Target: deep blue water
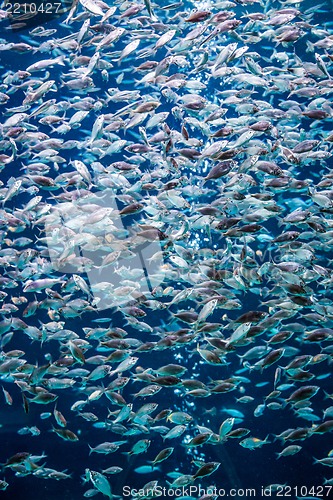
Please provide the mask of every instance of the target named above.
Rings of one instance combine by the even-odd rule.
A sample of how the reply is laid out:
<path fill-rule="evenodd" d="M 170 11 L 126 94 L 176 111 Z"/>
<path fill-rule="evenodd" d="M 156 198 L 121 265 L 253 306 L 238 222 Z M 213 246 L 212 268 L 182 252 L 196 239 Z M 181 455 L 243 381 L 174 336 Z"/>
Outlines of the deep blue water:
<path fill-rule="evenodd" d="M 116 464 L 124 469 L 121 473 L 108 478 L 114 495 L 121 495 L 125 484 L 137 489 L 155 478 L 162 485 L 172 481 L 166 474 L 175 471 L 193 475 L 197 467 L 192 463 L 193 457 L 222 463 L 218 471 L 199 482 L 205 489 L 212 484 L 224 488 L 256 488 L 258 497 L 262 486 L 273 484 L 287 484 L 293 487 L 322 486 L 324 478 L 331 478 L 330 468 L 314 464 L 314 458 L 325 458 L 333 446 L 332 433 L 311 436 L 303 441 L 285 443 L 302 445 L 302 450 L 297 455 L 276 460 L 276 454 L 282 450 L 282 443 L 273 436 L 289 428 L 310 427 L 312 423 L 296 416 L 290 405 L 278 411 L 266 408 L 260 418 L 253 415 L 255 409 L 274 388 L 275 364 L 263 371 L 251 370 L 238 371 L 243 367 L 240 357 L 253 345 L 264 345 L 272 332 L 255 338 L 255 343 L 238 347 L 235 354 L 227 355 L 228 366 L 212 366 L 204 362 L 198 354 L 195 341 L 168 349 L 137 353 L 139 367 L 156 369 L 169 363 L 179 363 L 188 369 L 183 378 L 198 379 L 207 384 L 212 380 L 227 379 L 238 373 L 251 381 L 242 385 L 246 394 L 255 398 L 251 403 L 239 404 L 234 399 L 243 395 L 241 387 L 229 393 L 212 395 L 206 398 L 190 398 L 182 389 L 164 388 L 153 398 L 132 398 L 145 384 L 131 380 L 121 393 L 127 402 L 133 402 L 133 412 L 145 403 L 153 401 L 159 404 L 158 412 L 164 408 L 189 412 L 194 419 L 181 439 L 164 442 L 159 434 L 153 431 L 129 437 L 128 442 L 115 453 L 108 455 L 89 454 L 89 448 L 105 441 L 116 441 L 126 439 L 110 430 L 98 429 L 81 418 L 70 409 L 74 402 L 83 398 L 78 378 L 73 389 L 53 391 L 59 396 L 57 407 L 67 418 L 69 428 L 79 436 L 79 442 L 65 442 L 52 431 L 53 416 L 44 420 L 39 417 L 42 412 L 53 412 L 54 404 L 44 406 L 31 404 L 29 414 L 23 412 L 21 391 L 11 377 L 2 377 L 2 385 L 13 397 L 13 406 L 6 405 L 2 398 L 0 405 L 1 441 L 0 462 L 4 463 L 17 452 L 26 451 L 34 455 L 48 455 L 39 463 L 58 471 L 68 471 L 73 478 L 61 481 L 39 478 L 32 474 L 19 478 L 8 468 L 2 471 L 0 479 L 5 479 L 10 485 L 0 494 L 3 499 L 79 499 L 92 485 L 82 481 L 86 467 L 97 472 Z M 234 427 L 248 427 L 251 436 L 269 439 L 269 444 L 253 451 L 240 447 L 238 439 L 229 439 L 223 444 L 202 446 L 188 451 L 182 442 L 185 435 L 194 437 L 196 425 L 206 426 L 218 433 L 219 426 L 229 415 L 223 410 L 232 408 L 243 412 L 245 418 Z M 202 197 L 186 195 L 191 208 L 177 209 L 189 223 L 189 238 L 179 245 L 193 245 L 197 252 L 203 248 L 226 248 L 226 239 L 215 231 L 209 236 L 191 227 L 195 204 L 210 204 L 221 194 L 222 181 L 206 183 L 207 190 Z M 145 342 L 160 340 L 156 335 L 138 331 L 127 324 L 121 309 L 112 308 L 97 312 L 84 312 L 75 318 L 61 318 L 66 328 L 85 338 L 83 328 L 110 325 L 98 322 L 99 317 L 109 317 L 112 327 L 125 328 L 129 337 Z M 133 90 L 133 78 L 140 79 L 144 74 L 133 75 L 128 69 L 144 61 L 134 54 L 118 66 L 114 61 L 107 83 L 98 70 L 91 73 L 97 91 L 80 93 L 77 98 L 88 96 L 103 100 L 107 89 Z M 267 275 L 261 284 L 236 293 L 243 308 L 234 311 L 218 308 L 209 318 L 209 322 L 220 322 L 224 312 L 230 321 L 250 310 L 270 311 L 261 301 L 278 298 Z M 24 350 L 27 363 L 44 365 L 49 354 L 54 361 L 60 357 L 59 343 L 55 341 L 42 343 L 32 340 L 20 330 L 16 330 L 10 342 L 2 348 L 5 352 L 16 349 Z M 325 399 L 324 391 L 332 395 L 332 358 L 311 366 L 314 377 L 309 383 L 320 386 L 318 394 L 311 400 L 314 413 L 320 417 L 333 399 Z M 143 320 L 160 333 L 184 327 L 184 323 L 178 322 L 172 316 L 177 310 L 198 309 L 198 300 L 191 297 L 180 305 L 176 304 L 161 311 L 146 309 L 147 315 Z M 263 58 L 271 58 L 273 48 L 296 55 L 302 60 L 315 63 L 314 53 L 306 51 L 306 41 L 315 42 L 318 38 L 308 31 L 294 44 L 284 47 L 267 38 L 249 47 Z M 1 51 L 1 73 L 16 72 L 41 59 L 58 56 L 61 52 L 59 48 L 52 53 Z M 331 158 L 295 168 L 280 158 L 281 168 L 293 170 L 299 180 L 308 180 L 314 187 L 332 167 Z M 79 128 L 71 130 L 63 137 L 34 119 L 30 121 L 38 130 L 54 137 L 83 141 L 89 134 L 100 111 L 91 111 Z M 296 208 L 300 199 L 304 207 L 313 207 L 312 201 L 306 189 L 298 191 L 274 192 L 274 201 L 285 210 L 284 216 Z M 320 139 L 332 131 L 331 117 L 314 129 L 309 121 L 280 124 L 281 129 L 292 125 L 304 137 Z M 22 176 L 22 167 L 33 160 L 24 156 L 26 146 L 17 140 L 18 157 L 0 172 L 4 187 L 11 178 Z M 229 80 L 211 78 L 199 94 L 216 104 L 219 91 L 231 90 L 238 85 Z M 24 231 L 15 233 L 2 223 L 2 249 L 9 249 L 5 238 L 28 237 L 34 240 L 33 249 L 40 250 L 36 238 L 46 236 L 38 228 L 27 225 Z M 320 8 L 311 18 L 311 24 L 332 34 L 333 17 L 331 3 L 323 1 Z M 64 161 L 57 172 L 51 165 L 48 175 L 52 178 L 71 169 L 68 162 L 75 159 L 100 161 L 80 149 L 60 151 Z M 69 69 L 68 65 L 49 68 L 49 79 L 56 80 L 57 92 L 48 93 L 47 98 L 63 101 L 76 95 L 59 85 L 61 74 Z M 135 468 L 149 463 L 166 446 L 175 446 L 174 454 L 155 470 L 145 475 L 134 473 Z M 313 356 L 332 343 L 303 343 L 300 336 L 295 335 L 286 345 L 299 349 L 298 355 L 309 354 Z M 180 170 L 185 184 L 196 186 L 208 171 L 205 163 L 193 169 L 185 165 Z M 104 397 L 88 405 L 86 411 L 92 412 L 103 422 L 109 412 L 120 409 Z M 66 36 L 81 29 L 82 20 L 66 26 L 57 19 L 46 24 L 45 28 L 58 30 L 49 38 Z M 289 92 L 271 92 L 268 97 L 264 89 L 257 86 L 254 99 L 268 101 L 274 110 L 288 97 Z M 286 319 L 277 329 L 287 329 L 289 323 L 299 322 L 306 331 L 321 327 L 302 317 L 314 311 L 312 307 L 304 307 L 295 318 Z M 45 309 L 38 309 L 33 316 L 22 318 L 25 303 L 13 315 L 36 327 L 51 321 Z M 156 88 L 137 86 L 145 100 L 154 93 L 161 102 L 158 112 L 172 110 L 175 104 L 167 100 Z M 1 30 L 1 43 L 29 43 L 30 37 L 28 30 L 16 32 Z M 24 90 L 16 90 L 1 108 L 3 124 L 12 109 L 22 104 Z M 137 440 L 147 438 L 153 440 L 147 453 L 129 458 L 121 452 L 129 450 Z M 327 247 L 316 245 L 316 264 L 331 269 L 331 249 L 328 241 Z M 333 299 L 330 285 L 324 286 L 319 280 L 311 285 L 316 302 Z M 31 194 L 20 192 L 18 196 L 5 203 L 7 213 L 23 206 L 31 199 Z M 276 217 L 260 222 L 273 238 L 283 231 Z M 249 12 L 263 11 L 263 7 L 257 4 L 242 6 L 241 2 L 233 8 L 237 19 Z M 119 138 L 142 143 L 137 127 L 126 132 L 119 130 Z M 264 253 L 260 265 L 273 260 L 278 261 L 280 249 L 275 247 Z M 123 151 L 100 160 L 104 165 L 132 157 Z M 139 166 L 142 174 L 153 172 L 156 167 L 147 155 Z M 49 196 L 61 194 L 62 190 L 50 191 L 41 189 L 38 194 L 48 203 L 57 203 Z M 18 288 L 2 287 L 9 297 L 22 295 L 23 286 L 19 279 Z M 20 428 L 37 426 L 41 435 L 35 436 L 17 434 Z M 110 102 L 101 109 L 104 114 L 117 112 L 124 104 Z M 254 236 L 251 250 L 268 250 L 270 246 Z M 181 121 L 170 112 L 167 122 L 170 129 L 179 130 Z M 2 263 L 2 276 L 25 269 Z M 181 280 L 171 281 L 167 275 L 163 286 L 173 286 L 177 291 L 182 289 Z M 177 10 L 160 12 L 166 25 Z M 309 99 L 295 95 L 293 99 L 302 107 L 308 105 Z M 240 115 L 231 105 L 226 118 L 231 120 Z M 142 214 L 135 214 L 128 219 L 128 226 L 142 219 Z M 243 192 L 254 194 L 262 190 L 259 183 Z M 82 47 L 82 54 L 93 56 L 94 46 Z M 167 183 L 180 175 L 171 171 L 162 180 Z M 189 127 L 192 136 L 205 141 L 207 137 Z M 180 12 L 189 12 L 197 2 L 180 6 Z M 163 49 L 151 57 L 159 61 L 168 53 Z M 126 43 L 122 38 L 113 48 L 115 52 L 123 49 Z M 314 6 L 312 1 L 300 3 L 302 12 Z M 88 355 L 99 354 L 95 340 Z M 218 44 L 231 43 L 235 39 L 228 35 Z M 119 85 L 115 80 L 121 71 L 125 71 L 123 80 Z M 261 67 L 271 66 L 272 61 L 260 59 Z M 271 8 L 281 8 L 281 2 L 270 2 Z M 186 73 L 186 69 L 173 67 L 172 72 Z M 236 208 L 230 207 L 230 215 L 237 211 L 237 200 L 233 202 Z M 108 384 L 111 380 L 98 380 L 95 385 Z M 281 366 L 285 366 L 292 358 L 284 357 Z M 293 391 L 280 394 L 281 402 Z M 34 37 L 35 44 L 49 39 Z M 332 328 L 332 316 L 324 326 Z M 82 297 L 81 291 L 72 294 L 75 298 Z M 118 200 L 119 210 L 127 204 Z M 36 299 L 46 299 L 43 291 Z M 205 412 L 215 407 L 215 415 Z M 52 273 L 58 277 L 64 274 L 60 271 Z M 316 241 L 320 241 L 321 233 L 316 233 Z M 288 497 L 296 498 L 294 489 Z M 95 365 L 83 366 L 91 371 Z M 161 302 L 167 303 L 170 298 L 162 298 Z M 33 294 L 25 294 L 31 302 Z M 243 239 L 239 237 L 237 244 L 242 245 Z M 320 49 L 320 54 L 325 58 L 325 51 Z M 331 214 L 327 212 L 326 217 L 331 221 Z M 1 92 L 9 91 L 3 85 Z M 126 40 L 132 37 L 130 30 Z"/>

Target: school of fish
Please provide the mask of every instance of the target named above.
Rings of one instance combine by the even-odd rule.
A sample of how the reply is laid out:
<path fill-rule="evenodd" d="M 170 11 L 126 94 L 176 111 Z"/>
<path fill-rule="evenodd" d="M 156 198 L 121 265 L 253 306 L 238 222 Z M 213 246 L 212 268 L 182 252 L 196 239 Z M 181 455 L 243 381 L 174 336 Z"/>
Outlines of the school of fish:
<path fill-rule="evenodd" d="M 333 83 L 333 5 L 329 0 L 311 3 L 299 0 L 235 0 L 191 2 L 74 0 L 61 17 L 42 26 L 29 27 L 26 15 L 13 21 L 3 5 L 0 11 L 0 182 L 0 300 L 0 376 L 3 395 L 0 407 L 0 432 L 4 435 L 14 412 L 24 424 L 14 428 L 22 445 L 1 447 L 0 490 L 9 490 L 27 476 L 42 480 L 76 482 L 78 498 L 100 496 L 123 498 L 116 479 L 122 475 L 158 473 L 157 480 L 141 483 L 147 499 L 155 486 L 168 484 L 171 489 L 194 484 L 219 484 L 228 478 L 227 465 L 219 456 L 237 443 L 246 464 L 262 446 L 273 463 L 304 452 L 327 488 L 333 487 L 332 468 L 333 395 L 332 372 L 333 338 L 332 252 L 333 234 L 332 105 Z M 63 447 L 63 469 L 53 467 L 47 452 L 54 443 Z M 71 452 L 81 445 L 80 475 L 73 474 Z M 327 436 L 320 457 L 312 451 L 323 435 Z M 272 420 L 268 433 L 252 422 Z M 324 26 L 315 22 L 318 13 L 327 19 Z M 40 452 L 28 449 L 32 439 Z"/>

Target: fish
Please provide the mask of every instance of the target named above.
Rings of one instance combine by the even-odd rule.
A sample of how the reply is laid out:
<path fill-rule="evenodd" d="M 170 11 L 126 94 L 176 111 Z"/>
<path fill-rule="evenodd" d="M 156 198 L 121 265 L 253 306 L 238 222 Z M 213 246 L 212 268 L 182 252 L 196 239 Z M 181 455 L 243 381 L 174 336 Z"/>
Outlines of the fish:
<path fill-rule="evenodd" d="M 199 467 L 199 468 L 193 476 L 193 480 L 204 477 L 210 475 L 218 469 L 221 464 L 217 462 L 208 462 Z"/>
<path fill-rule="evenodd" d="M 72 431 L 66 428 L 67 429 L 61 428 L 55 428 L 53 427 L 54 432 L 65 441 L 75 442 L 79 440 L 78 436 Z"/>
<path fill-rule="evenodd" d="M 96 0 L 78 0 L 60 7 L 60 18 L 48 28 L 27 15 L 9 16 L 4 5 L 0 18 L 5 35 L 1 40 L 0 137 L 0 373 L 3 402 L 0 418 L 1 431 L 14 437 L 2 446 L 3 473 L 0 489 L 10 493 L 24 491 L 22 478 L 28 475 L 35 496 L 41 496 L 44 479 L 66 480 L 69 495 L 124 497 L 111 476 L 123 473 L 122 481 L 136 486 L 133 474 L 154 474 L 142 488 L 144 498 L 155 496 L 161 487 L 218 486 L 218 470 L 222 463 L 224 484 L 257 484 L 258 469 L 270 491 L 284 491 L 280 462 L 299 465 L 299 481 L 322 484 L 323 470 L 332 466 L 332 451 L 327 445 L 333 428 L 330 383 L 333 331 L 331 264 L 333 185 L 331 168 L 333 139 L 331 132 L 333 45 L 330 2 L 310 7 L 305 1 L 264 2 L 249 0 L 210 2 L 117 2 L 111 6 Z M 114 461 L 103 465 L 103 455 L 111 455 Z M 62 467 L 51 468 L 57 454 Z M 33 451 L 41 446 L 46 452 L 37 457 Z M 277 466 L 263 467 L 263 459 Z M 321 442 L 323 453 L 318 457 L 317 449 Z M 174 445 L 163 449 L 161 442 Z"/>
<path fill-rule="evenodd" d="M 168 458 L 173 453 L 174 449 L 175 448 L 169 447 L 171 448 L 166 448 L 164 449 L 159 452 L 151 463 L 152 469 L 154 469 L 155 465 L 155 464 L 160 463 Z"/>
<path fill-rule="evenodd" d="M 248 437 L 244 439 L 238 444 L 244 448 L 248 449 L 253 450 L 257 448 L 261 448 L 264 445 L 269 443 L 268 441 L 268 437 L 267 437 L 263 440 L 259 439 L 261 438 L 252 437 Z"/>
<path fill-rule="evenodd" d="M 132 448 L 129 452 L 125 452 L 129 455 L 137 455 L 146 452 L 151 443 L 151 441 L 147 439 L 142 439 L 144 440 L 140 440 L 135 443 Z"/>
<path fill-rule="evenodd" d="M 221 441 L 225 440 L 226 436 L 231 432 L 235 421 L 235 418 L 233 417 L 229 417 L 231 418 L 228 418 L 223 422 L 222 423 L 219 430 L 219 440 Z"/>
<path fill-rule="evenodd" d="M 86 479 L 91 481 L 94 487 L 100 492 L 111 499 L 113 498 L 113 496 L 111 492 L 111 489 L 110 484 L 106 478 L 103 474 L 96 471 L 93 471 L 89 469 L 86 469 L 85 473 L 86 477 Z"/>
<path fill-rule="evenodd" d="M 300 452 L 302 448 L 301 446 L 297 445 L 290 445 L 285 448 L 279 453 L 277 453 L 277 459 L 281 458 L 282 457 L 290 456 Z"/>

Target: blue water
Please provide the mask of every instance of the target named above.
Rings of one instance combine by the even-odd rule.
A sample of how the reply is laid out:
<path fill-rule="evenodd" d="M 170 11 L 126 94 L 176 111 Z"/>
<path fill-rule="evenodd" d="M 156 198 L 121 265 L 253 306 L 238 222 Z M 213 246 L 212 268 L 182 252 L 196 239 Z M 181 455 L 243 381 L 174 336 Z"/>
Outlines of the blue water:
<path fill-rule="evenodd" d="M 273 389 L 276 364 L 262 372 L 245 370 L 240 374 L 251 381 L 242 385 L 246 393 L 255 399 L 247 404 L 238 404 L 234 398 L 243 396 L 240 390 L 203 398 L 189 398 L 180 389 L 164 388 L 154 397 L 134 400 L 133 411 L 149 401 L 160 404 L 156 413 L 164 408 L 186 411 L 195 418 L 182 438 L 163 442 L 161 436 L 155 432 L 133 436 L 116 453 L 108 455 L 89 454 L 88 444 L 94 446 L 104 441 L 118 441 L 126 438 L 109 430 L 99 429 L 78 416 L 70 409 L 74 402 L 84 398 L 78 381 L 73 389 L 53 391 L 59 395 L 57 406 L 68 420 L 68 428 L 78 434 L 79 442 L 65 442 L 52 431 L 53 416 L 44 420 L 40 418 L 42 412 L 53 411 L 54 404 L 44 406 L 31 404 L 29 414 L 24 414 L 20 388 L 11 381 L 2 377 L 2 385 L 13 397 L 13 406 L 5 405 L 3 398 L 0 404 L 0 462 L 5 463 L 8 458 L 20 451 L 28 451 L 34 455 L 47 454 L 39 463 L 58 471 L 66 471 L 72 475 L 71 479 L 60 481 L 32 476 L 18 477 L 8 468 L 2 471 L 0 477 L 9 483 L 7 490 L 0 492 L 2 499 L 37 500 L 80 499 L 93 484 L 83 482 L 85 469 L 100 471 L 112 465 L 123 467 L 123 473 L 108 477 L 114 495 L 122 495 L 123 487 L 139 488 L 155 478 L 162 485 L 172 481 L 166 474 L 175 470 L 185 474 L 194 474 L 197 468 L 192 462 L 193 458 L 222 463 L 218 471 L 200 481 L 203 488 L 214 485 L 220 488 L 256 488 L 256 497 L 261 497 L 261 487 L 276 484 L 310 488 L 323 485 L 323 479 L 331 477 L 330 468 L 314 464 L 314 458 L 324 458 L 333 447 L 332 434 L 312 436 L 303 441 L 285 443 L 302 445 L 302 451 L 297 455 L 276 460 L 276 453 L 282 451 L 283 445 L 273 437 L 288 428 L 311 427 L 311 423 L 296 416 L 290 405 L 280 411 L 266 409 L 260 418 L 253 415 L 254 410 Z M 138 354 L 138 366 L 155 369 L 174 362 L 187 366 L 187 372 L 182 378 L 196 378 L 203 382 L 232 377 L 242 366 L 239 357 L 255 344 L 237 348 L 237 355 L 227 357 L 229 365 L 219 367 L 208 365 L 198 355 L 195 342 L 173 348 Z M 230 439 L 224 444 L 202 446 L 188 451 L 183 445 L 185 436 L 194 437 L 196 425 L 206 426 L 217 432 L 222 421 L 229 416 L 225 409 L 236 409 L 244 413 L 244 420 L 235 426 L 251 429 L 249 436 L 267 437 L 271 443 L 253 451 L 240 447 L 238 439 Z M 126 324 L 122 313 L 114 308 L 99 312 L 85 313 L 75 318 L 66 318 L 66 327 L 84 338 L 83 328 L 110 325 L 96 322 L 99 317 L 110 317 L 112 327 L 125 328 L 131 338 L 137 338 L 143 342 L 160 340 L 154 335 L 138 331 Z M 54 361 L 59 358 L 59 345 L 55 341 L 42 344 L 33 341 L 17 330 L 5 350 L 23 349 L 28 363 L 44 365 L 49 354 Z M 138 66 L 143 60 L 132 56 L 109 71 L 109 82 L 104 81 L 99 71 L 90 74 L 98 91 L 79 94 L 78 99 L 87 95 L 103 100 L 107 89 L 117 87 L 116 77 L 124 70 L 124 79 L 119 86 L 121 90 L 133 90 L 133 73 L 127 71 L 131 65 Z M 324 391 L 332 394 L 331 361 L 310 366 L 315 378 L 308 383 L 320 386 L 320 391 L 312 400 L 314 413 L 321 418 L 323 410 L 331 404 L 331 399 L 324 400 Z M 197 300 L 189 298 L 186 302 L 160 311 L 147 310 L 147 316 L 142 320 L 162 332 L 184 327 L 170 316 L 179 309 L 197 308 Z M 9 50 L 1 50 L 1 72 L 22 70 L 38 60 L 51 57 L 49 53 L 18 52 Z M 259 303 L 272 297 L 262 297 L 251 289 L 238 295 L 243 309 L 234 311 L 215 310 L 209 321 L 220 322 L 225 311 L 230 321 L 248 310 L 268 310 Z M 89 135 L 99 112 L 91 111 L 79 128 L 72 130 L 64 136 L 50 133 L 50 128 L 31 120 L 41 132 L 68 140 L 81 140 Z M 189 225 L 189 242 L 197 248 L 225 248 L 225 239 L 215 232 L 210 237 L 203 231 L 194 230 Z M 310 21 L 317 29 L 326 28 L 331 33 L 333 18 L 331 2 L 322 2 Z M 175 446 L 174 454 L 151 473 L 143 475 L 133 472 L 137 467 L 148 464 L 160 450 L 170 446 Z M 286 50 L 309 62 L 315 63 L 314 53 L 306 52 L 306 40 L 318 40 L 309 33 L 290 47 L 278 47 L 279 52 Z M 46 97 L 63 101 L 76 95 L 58 84 L 61 73 L 69 68 L 55 66 L 48 69 L 51 79 L 57 82 L 57 93 L 49 92 Z M 285 207 L 296 203 L 296 197 L 309 207 L 311 202 L 305 190 L 275 193 L 274 200 Z M 84 409 L 95 414 L 102 423 L 110 410 L 115 411 L 121 407 L 113 406 L 104 396 Z M 223 79 L 211 79 L 201 94 L 209 100 L 220 91 L 233 89 L 233 84 Z M 297 169 L 297 178 L 310 180 L 316 185 L 322 173 L 322 166 L 318 162 Z M 28 30 L 15 31 L 1 29 L 1 43 L 29 43 L 30 37 Z M 34 248 L 38 250 L 36 238 L 42 236 L 37 228 L 29 227 L 22 232 L 13 235 L 1 224 L 3 248 L 8 248 L 4 239 L 25 236 L 34 239 Z M 1 180 L 6 187 L 9 178 L 22 176 L 21 166 L 27 162 L 23 156 L 1 171 Z M 58 172 L 50 168 L 49 176 L 53 178 L 69 169 L 67 161 L 84 158 L 81 149 L 60 151 L 67 163 L 60 164 Z M 195 186 L 207 172 L 207 166 L 201 164 L 196 171 L 185 166 L 180 172 L 187 183 Z M 47 29 L 57 29 L 57 37 L 64 37 L 80 29 L 81 21 L 65 27 L 59 18 L 46 24 Z M 147 438 L 153 441 L 147 453 L 129 458 L 121 452 L 129 450 L 137 440 Z M 319 354 L 319 344 L 300 343 L 297 338 L 289 340 L 286 344 L 300 350 L 299 354 Z M 1 106 L 2 122 L 8 117 L 6 111 L 22 104 L 24 90 L 11 94 L 8 102 Z M 249 48 L 263 57 L 270 57 L 274 43 L 267 38 Z M 6 202 L 6 211 L 24 207 L 31 197 L 26 192 Z M 24 319 L 29 325 L 39 327 L 50 320 L 45 310 L 39 309 L 35 315 Z M 132 394 L 144 387 L 143 383 L 131 381 L 121 393 L 127 402 L 133 402 Z M 234 7 L 237 19 L 249 12 L 263 11 L 259 4 L 243 5 Z M 209 204 L 219 195 L 218 183 L 207 183 L 210 190 L 199 202 Z M 274 238 L 282 231 L 274 217 L 261 223 Z M 278 92 L 269 94 L 269 102 L 275 109 L 289 94 Z M 330 268 L 331 249 L 327 248 L 317 257 L 319 265 Z M 137 127 L 125 133 L 121 130 L 118 137 L 140 142 Z M 40 431 L 40 436 L 19 435 L 19 428 L 37 426 Z M 104 159 L 106 164 L 131 157 L 129 153 L 120 152 Z M 110 102 L 100 110 L 105 114 L 114 113 L 124 105 Z M 161 102 L 158 112 L 171 111 L 174 105 L 159 94 Z M 316 137 L 330 133 L 332 129 L 330 119 L 323 122 Z M 332 293 L 314 285 L 313 290 L 319 302 L 323 296 L 331 298 Z M 169 127 L 179 130 L 180 120 L 170 113 L 167 122 Z M 141 173 L 150 172 L 155 168 L 146 157 L 140 166 Z M 275 249 L 262 255 L 262 264 L 279 256 Z M 140 86 L 141 97 L 150 96 L 156 89 Z M 304 136 L 312 132 L 311 121 L 303 120 Z M 266 101 L 266 94 L 262 88 L 257 88 L 255 99 Z M 48 191 L 40 190 L 44 202 L 55 203 Z M 313 329 L 314 325 L 298 315 L 298 321 L 307 329 Z M 126 43 L 122 38 L 114 47 L 115 52 L 123 49 Z M 197 2 L 182 5 L 182 12 L 189 12 Z M 285 490 L 283 497 L 296 498 L 295 490 Z M 167 276 L 165 282 L 179 290 L 183 287 L 177 281 L 170 283 Z M 313 1 L 301 3 L 302 12 L 313 6 Z M 94 48 L 83 47 L 82 54 L 92 56 Z M 251 249 L 265 248 L 263 243 L 255 240 Z M 238 114 L 230 106 L 227 118 L 235 118 Z M 164 49 L 157 53 L 156 59 L 161 60 L 168 51 Z M 325 164 L 325 174 L 333 165 L 330 157 Z M 128 219 L 130 223 L 141 220 L 139 213 Z M 191 217 L 191 209 L 184 209 L 184 220 Z M 196 197 L 188 196 L 187 200 L 192 206 L 197 202 Z M 306 99 L 294 95 L 293 99 L 304 105 Z M 14 290 L 2 288 L 9 295 L 21 295 Z M 13 315 L 21 318 L 24 305 Z M 285 357 L 280 365 L 285 366 L 292 358 Z M 34 38 L 36 45 L 49 38 Z M 88 355 L 96 354 L 96 341 Z M 272 2 L 272 7 L 281 8 L 281 2 Z M 249 192 L 256 193 L 261 189 L 255 185 Z M 259 286 L 263 289 L 270 285 L 264 280 Z M 257 337 L 258 345 L 264 345 L 263 337 Z M 18 154 L 24 153 L 23 146 L 18 144 Z M 163 181 L 171 181 L 173 176 L 169 174 Z M 164 12 L 164 23 L 171 22 Z M 288 390 L 281 397 L 288 397 L 292 391 Z M 215 407 L 215 414 L 205 413 Z M 154 425 L 171 425 L 162 421 Z M 43 291 L 37 299 L 46 298 Z M 83 366 L 92 370 L 96 365 Z M 56 49 L 51 56 L 60 55 Z M 324 326 L 331 327 L 332 319 Z M 186 69 L 172 70 L 186 73 Z M 3 266 L 5 276 L 9 269 Z M 321 347 L 330 346 L 326 341 Z M 229 37 L 228 44 L 235 40 Z M 126 205 L 119 203 L 119 209 Z"/>

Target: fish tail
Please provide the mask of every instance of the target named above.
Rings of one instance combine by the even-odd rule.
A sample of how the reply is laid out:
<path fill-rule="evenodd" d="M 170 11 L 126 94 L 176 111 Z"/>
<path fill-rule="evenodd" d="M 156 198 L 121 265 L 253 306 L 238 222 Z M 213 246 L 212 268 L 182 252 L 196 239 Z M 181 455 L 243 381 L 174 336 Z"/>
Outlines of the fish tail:
<path fill-rule="evenodd" d="M 306 52 L 314 52 L 314 44 L 308 40 L 306 42 Z"/>
<path fill-rule="evenodd" d="M 282 217 L 277 217 L 277 221 L 278 227 L 280 227 L 286 223 L 284 222 Z"/>
<path fill-rule="evenodd" d="M 60 65 L 65 66 L 65 65 L 64 61 L 65 57 L 64 55 L 61 55 L 56 58 L 58 64 Z"/>

